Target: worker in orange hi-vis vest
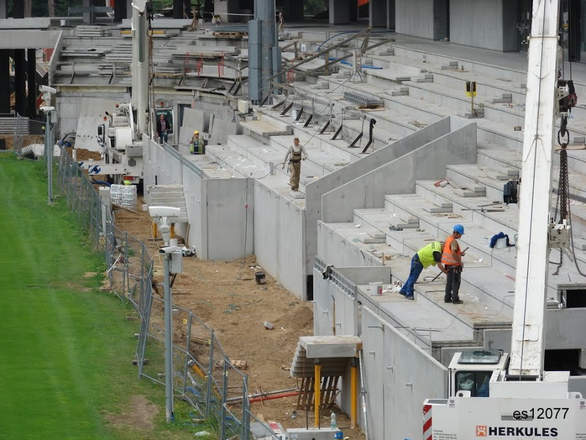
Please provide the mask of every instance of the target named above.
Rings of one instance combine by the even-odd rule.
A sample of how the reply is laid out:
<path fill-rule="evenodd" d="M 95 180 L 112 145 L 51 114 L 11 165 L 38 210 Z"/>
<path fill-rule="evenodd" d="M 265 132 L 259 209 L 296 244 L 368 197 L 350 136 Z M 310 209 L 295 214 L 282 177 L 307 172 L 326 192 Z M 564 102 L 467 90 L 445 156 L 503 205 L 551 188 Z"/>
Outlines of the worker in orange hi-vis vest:
<path fill-rule="evenodd" d="M 463 267 L 462 258 L 465 254 L 465 251 L 462 251 L 457 240 L 464 234 L 464 227 L 458 223 L 453 229 L 453 233 L 446 239 L 443 250 L 441 261 L 446 270 L 447 278 L 444 301 L 446 303 L 461 304 L 464 302 L 459 299 L 459 290 L 461 279 L 461 274 Z"/>

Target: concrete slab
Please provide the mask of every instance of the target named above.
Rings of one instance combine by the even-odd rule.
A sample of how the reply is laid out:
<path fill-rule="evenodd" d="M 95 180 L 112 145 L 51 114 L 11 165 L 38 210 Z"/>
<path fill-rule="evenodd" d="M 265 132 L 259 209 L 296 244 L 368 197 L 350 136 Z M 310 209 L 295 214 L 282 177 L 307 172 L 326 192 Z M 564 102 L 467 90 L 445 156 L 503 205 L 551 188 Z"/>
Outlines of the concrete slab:
<path fill-rule="evenodd" d="M 299 338 L 299 344 L 305 349 L 307 358 L 314 359 L 339 358 L 348 358 L 357 357 L 361 346 L 361 341 L 359 337 L 355 336 L 307 336 Z"/>

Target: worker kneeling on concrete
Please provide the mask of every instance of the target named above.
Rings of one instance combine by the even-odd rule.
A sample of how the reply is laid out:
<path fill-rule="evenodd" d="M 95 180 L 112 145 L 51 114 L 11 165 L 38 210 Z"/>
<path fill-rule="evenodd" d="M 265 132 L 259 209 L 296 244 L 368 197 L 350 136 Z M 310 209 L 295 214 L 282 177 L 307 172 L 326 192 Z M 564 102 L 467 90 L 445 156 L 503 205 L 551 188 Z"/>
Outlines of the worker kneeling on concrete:
<path fill-rule="evenodd" d="M 441 262 L 442 256 L 442 245 L 440 242 L 434 241 L 421 249 L 412 257 L 410 273 L 408 278 L 401 289 L 400 294 L 404 295 L 407 299 L 414 300 L 414 286 L 423 269 L 436 264 L 442 272 L 445 272 L 444 266 Z"/>
<path fill-rule="evenodd" d="M 465 251 L 461 251 L 459 244 L 457 240 L 464 234 L 464 227 L 458 223 L 453 229 L 453 233 L 447 238 L 443 248 L 442 258 L 441 261 L 446 269 L 447 279 L 444 301 L 447 303 L 461 304 L 463 303 L 459 298 L 459 290 L 461 279 L 461 274 L 463 267 L 462 258 L 465 254 Z"/>

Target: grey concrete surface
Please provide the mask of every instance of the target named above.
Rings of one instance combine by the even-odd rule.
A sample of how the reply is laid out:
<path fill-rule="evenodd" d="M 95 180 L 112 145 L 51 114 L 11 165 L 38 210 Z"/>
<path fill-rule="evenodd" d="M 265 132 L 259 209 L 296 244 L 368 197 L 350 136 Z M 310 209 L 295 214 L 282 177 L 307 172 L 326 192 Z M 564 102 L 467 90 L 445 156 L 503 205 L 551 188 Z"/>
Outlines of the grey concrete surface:
<path fill-rule="evenodd" d="M 33 30 L 10 29 L 12 30 L 0 30 L 0 49 L 34 49 L 53 48 L 59 37 L 61 31 L 54 30 L 41 31 Z"/>
<path fill-rule="evenodd" d="M 327 222 L 342 222 L 351 220 L 354 208 L 376 208 L 384 205 L 384 195 L 391 193 L 409 193 L 414 191 L 416 179 L 425 178 L 440 178 L 444 176 L 446 165 L 454 162 L 459 163 L 474 163 L 476 159 L 476 126 L 472 123 L 465 127 L 457 129 L 450 133 L 380 167 L 323 195 L 321 212 L 323 220 Z"/>
<path fill-rule="evenodd" d="M 395 7 L 396 21 L 395 28 L 397 33 L 426 38 L 433 39 L 435 30 L 434 17 L 434 0 L 395 0 Z"/>
<path fill-rule="evenodd" d="M 145 168 L 144 181 L 146 185 L 161 184 L 183 184 L 190 227 L 188 231 L 181 230 L 177 232 L 184 235 L 190 245 L 195 246 L 201 259 L 230 260 L 250 255 L 253 251 L 253 209 L 254 203 L 252 182 L 245 178 L 232 178 L 224 172 L 217 173 L 215 167 L 203 156 L 190 156 L 186 146 L 179 152 L 169 146 L 162 146 L 149 141 L 148 155 Z"/>

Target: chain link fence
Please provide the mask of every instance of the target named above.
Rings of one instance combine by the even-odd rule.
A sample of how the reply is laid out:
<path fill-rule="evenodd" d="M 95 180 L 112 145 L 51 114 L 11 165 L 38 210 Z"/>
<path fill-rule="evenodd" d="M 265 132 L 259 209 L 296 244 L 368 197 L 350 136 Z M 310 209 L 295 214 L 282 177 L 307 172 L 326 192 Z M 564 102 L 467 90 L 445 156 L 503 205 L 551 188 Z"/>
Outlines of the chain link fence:
<path fill-rule="evenodd" d="M 140 323 L 135 361 L 138 368 L 138 375 L 164 386 L 164 314 L 163 287 L 154 282 L 160 270 L 161 264 L 155 265 L 158 254 L 152 255 L 144 242 L 115 226 L 115 220 L 100 199 L 100 194 L 64 148 L 58 162 L 57 182 L 61 193 L 66 199 L 69 207 L 77 216 L 93 245 L 105 255 L 107 282 L 112 291 L 122 300 L 132 304 Z M 251 439 L 250 423 L 251 417 L 248 388 L 248 377 L 231 363 L 213 329 L 190 310 L 173 305 L 173 380 L 175 397 L 188 403 L 200 417 L 208 420 L 210 426 L 215 427 L 219 439 Z M 267 425 L 259 422 L 260 428 L 268 438 L 278 439 Z"/>

